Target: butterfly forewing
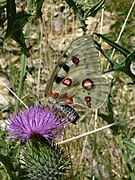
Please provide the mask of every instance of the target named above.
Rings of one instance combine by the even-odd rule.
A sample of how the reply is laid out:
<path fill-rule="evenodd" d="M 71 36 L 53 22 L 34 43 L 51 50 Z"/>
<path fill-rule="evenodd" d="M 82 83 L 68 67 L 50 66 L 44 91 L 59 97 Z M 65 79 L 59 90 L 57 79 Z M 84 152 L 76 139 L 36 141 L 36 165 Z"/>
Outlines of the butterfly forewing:
<path fill-rule="evenodd" d="M 46 96 L 49 95 L 52 90 L 52 89 L 56 89 L 54 88 L 55 84 L 56 80 L 56 76 L 60 75 L 62 77 L 66 77 L 67 73 L 69 73 L 64 70 L 63 72 L 63 65 L 65 65 L 67 63 L 68 68 L 70 65 L 70 69 L 73 69 L 74 72 L 74 68 L 80 68 L 78 67 L 83 65 L 82 64 L 86 67 L 92 60 L 92 57 L 94 60 L 94 56 L 98 57 L 97 51 L 96 50 L 93 44 L 93 42 L 91 38 L 89 36 L 85 35 L 83 36 L 82 36 L 73 41 L 66 49 L 60 58 L 56 67 L 53 72 L 49 81 L 46 86 L 45 93 Z M 72 58 L 77 56 L 77 54 L 80 55 L 79 60 L 80 60 L 79 65 L 78 63 L 76 67 L 74 63 L 73 64 Z M 97 57 L 95 63 L 97 63 L 97 64 L 96 68 L 100 69 L 100 63 L 98 58 Z M 85 63 L 86 59 L 89 63 Z M 56 83 L 56 84 L 60 84 L 58 83 Z M 91 56 L 91 60 L 90 58 Z M 82 62 L 81 60 L 82 58 Z"/>
<path fill-rule="evenodd" d="M 68 104 L 72 107 L 78 106 L 90 109 L 96 109 L 100 107 L 104 102 L 106 98 L 108 90 L 108 86 L 106 80 L 101 73 L 99 56 L 94 44 L 93 40 L 88 36 L 87 35 L 83 35 L 72 42 L 67 48 L 62 55 L 58 63 L 58 64 L 54 70 L 48 83 L 47 84 L 45 91 L 45 95 L 48 99 L 48 101 L 55 104 L 55 103 L 60 104 L 62 105 L 64 109 L 68 109 L 69 111 L 70 107 L 68 106 L 64 106 L 64 104 Z"/>

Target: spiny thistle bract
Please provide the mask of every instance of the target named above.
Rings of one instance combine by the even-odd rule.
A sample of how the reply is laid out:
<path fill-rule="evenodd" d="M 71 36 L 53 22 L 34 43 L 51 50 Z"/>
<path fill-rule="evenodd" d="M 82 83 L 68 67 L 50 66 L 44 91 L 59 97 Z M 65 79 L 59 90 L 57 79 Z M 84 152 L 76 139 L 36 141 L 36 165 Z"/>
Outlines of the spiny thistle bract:
<path fill-rule="evenodd" d="M 25 166 L 27 170 L 28 173 L 26 177 L 33 180 L 62 180 L 67 174 L 68 169 L 69 171 L 70 165 L 69 160 L 67 154 L 66 156 L 64 150 L 60 149 L 57 145 L 51 144 L 50 145 L 47 141 L 44 144 L 39 141 L 34 141 L 34 143 L 29 141 L 23 154 L 24 158 Z"/>

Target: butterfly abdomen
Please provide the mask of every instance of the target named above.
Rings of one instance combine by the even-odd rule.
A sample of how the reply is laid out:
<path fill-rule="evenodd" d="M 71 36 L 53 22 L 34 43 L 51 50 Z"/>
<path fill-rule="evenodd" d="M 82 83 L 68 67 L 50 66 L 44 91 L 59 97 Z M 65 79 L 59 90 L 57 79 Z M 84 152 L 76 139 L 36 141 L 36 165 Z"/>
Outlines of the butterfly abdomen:
<path fill-rule="evenodd" d="M 63 113 L 64 113 L 71 123 L 76 124 L 76 121 L 80 118 L 77 112 L 70 106 L 66 104 L 62 104 L 61 106 L 60 104 L 60 108 Z"/>

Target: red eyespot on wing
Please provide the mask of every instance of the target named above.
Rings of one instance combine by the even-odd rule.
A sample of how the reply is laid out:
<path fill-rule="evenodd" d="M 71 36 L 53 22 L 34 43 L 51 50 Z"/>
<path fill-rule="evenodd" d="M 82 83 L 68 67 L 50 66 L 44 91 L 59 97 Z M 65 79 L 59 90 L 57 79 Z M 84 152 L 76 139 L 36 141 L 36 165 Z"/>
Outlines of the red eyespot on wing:
<path fill-rule="evenodd" d="M 87 102 L 87 105 L 90 109 L 91 107 L 91 102 Z"/>
<path fill-rule="evenodd" d="M 91 108 L 91 97 L 90 96 L 86 96 L 85 99 L 88 107 Z"/>
<path fill-rule="evenodd" d="M 64 102 L 66 103 L 64 104 L 73 104 L 73 98 L 71 97 L 67 97 L 69 98 L 66 98 Z"/>
<path fill-rule="evenodd" d="M 84 81 L 83 79 L 82 86 L 83 88 L 87 90 L 89 90 L 93 88 L 94 86 L 94 84 L 92 80 L 90 79 L 85 79 Z"/>
<path fill-rule="evenodd" d="M 91 101 L 91 97 L 90 96 L 86 96 L 88 97 L 85 97 L 86 102 L 90 102 Z"/>
<path fill-rule="evenodd" d="M 66 98 L 67 97 L 67 93 L 63 94 L 59 97 L 62 98 Z"/>
<path fill-rule="evenodd" d="M 75 57 L 72 58 L 73 63 L 77 65 L 79 62 L 79 58 Z"/>
<path fill-rule="evenodd" d="M 55 93 L 51 92 L 50 95 L 50 97 L 55 98 L 59 98 L 59 93 Z"/>
<path fill-rule="evenodd" d="M 53 93 L 51 92 L 49 96 L 53 98 L 55 93 Z"/>
<path fill-rule="evenodd" d="M 67 78 L 63 80 L 62 83 L 67 86 L 69 87 L 72 83 L 72 79 L 68 78 Z"/>

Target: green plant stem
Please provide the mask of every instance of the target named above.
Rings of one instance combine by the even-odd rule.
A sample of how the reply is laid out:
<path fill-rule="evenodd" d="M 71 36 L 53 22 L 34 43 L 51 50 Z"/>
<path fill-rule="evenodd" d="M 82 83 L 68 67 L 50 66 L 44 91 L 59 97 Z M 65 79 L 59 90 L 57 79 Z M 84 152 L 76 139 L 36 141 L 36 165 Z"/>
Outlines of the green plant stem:
<path fill-rule="evenodd" d="M 17 96 L 18 94 L 19 98 L 21 98 L 22 90 L 23 90 L 24 78 L 26 70 L 26 64 L 27 56 L 25 51 L 24 51 L 21 57 L 21 66 L 20 73 L 19 84 Z M 33 0 L 28 0 L 27 10 L 30 14 L 32 12 L 33 2 Z M 29 21 L 26 25 L 26 27 L 25 36 L 28 37 L 30 30 L 31 27 Z M 20 102 L 18 99 L 16 104 L 15 111 L 16 112 L 17 112 L 19 108 Z M 25 42 L 28 43 L 28 40 Z"/>
<path fill-rule="evenodd" d="M 20 69 L 21 67 L 20 71 L 20 75 L 19 82 L 18 90 L 17 94 L 20 99 L 21 97 L 23 88 L 24 80 L 25 73 L 26 69 L 26 61 L 27 57 L 25 52 L 23 52 L 20 59 L 21 59 L 21 64 Z M 21 101 L 17 100 L 15 108 L 15 112 L 17 112 L 19 108 L 20 102 Z"/>

